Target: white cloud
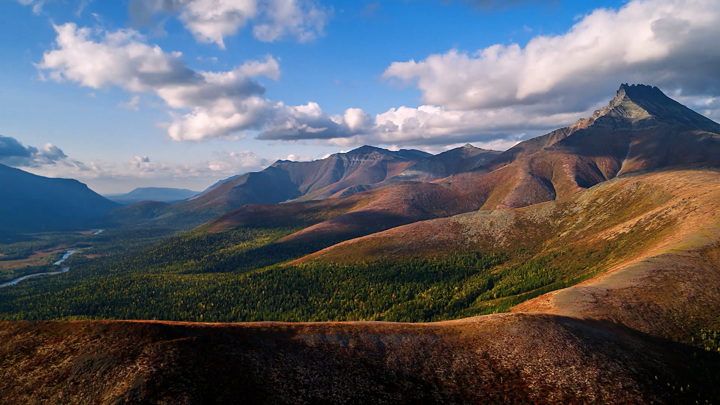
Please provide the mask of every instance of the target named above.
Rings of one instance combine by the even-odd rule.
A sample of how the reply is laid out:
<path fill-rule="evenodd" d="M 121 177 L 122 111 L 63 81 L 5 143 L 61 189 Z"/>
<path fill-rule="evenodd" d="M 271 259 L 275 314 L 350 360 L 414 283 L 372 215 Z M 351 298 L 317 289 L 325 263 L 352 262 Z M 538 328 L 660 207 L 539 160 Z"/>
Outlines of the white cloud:
<path fill-rule="evenodd" d="M 81 16 L 86 7 L 90 5 L 94 0 L 81 0 L 75 13 L 76 16 L 79 17 Z"/>
<path fill-rule="evenodd" d="M 310 156 L 304 155 L 290 154 L 289 155 L 282 159 L 282 160 L 286 160 L 296 162 L 304 162 L 311 161 L 314 159 Z M 326 157 L 329 156 L 328 154 Z"/>
<path fill-rule="evenodd" d="M 448 110 L 443 107 L 423 105 L 418 108 L 399 107 L 376 116 L 376 129 L 372 134 L 373 141 L 386 144 L 396 142 L 425 145 L 467 141 L 490 142 L 496 139 L 504 139 L 526 131 L 537 132 L 559 127 L 576 119 L 578 113 L 538 114 L 532 106 L 525 106 L 514 108 L 502 108 L 487 110 Z M 587 110 L 582 115 L 589 115 L 592 110 Z"/>
<path fill-rule="evenodd" d="M 258 156 L 254 153 L 250 151 L 240 151 L 236 152 L 217 153 L 215 159 L 204 164 L 210 171 L 224 176 L 228 176 L 245 172 L 259 170 L 266 167 L 271 163 L 266 159 Z"/>
<path fill-rule="evenodd" d="M 342 116 L 338 115 L 330 116 L 325 113 L 317 103 L 311 102 L 305 105 L 295 106 L 286 106 L 281 103 L 276 104 L 272 110 L 269 122 L 257 139 L 280 140 L 319 139 L 346 138 L 353 136 L 366 134 L 373 130 L 374 124 L 369 116 L 362 110 L 353 108 L 347 109 Z"/>
<path fill-rule="evenodd" d="M 45 1 L 43 0 L 18 0 L 19 3 L 25 5 L 32 5 L 32 9 L 34 14 L 39 14 L 42 12 L 42 8 L 44 5 Z"/>
<path fill-rule="evenodd" d="M 57 49 L 46 52 L 38 66 L 43 76 L 59 81 L 72 81 L 91 88 L 102 88 L 116 86 L 133 93 L 153 94 L 161 98 L 171 109 L 190 111 L 186 113 L 173 111 L 173 122 L 166 125 L 171 138 L 175 140 L 198 140 L 229 135 L 240 131 L 259 128 L 266 122 L 268 113 L 276 105 L 263 97 L 265 89 L 255 78 L 262 77 L 277 79 L 280 74 L 279 64 L 271 55 L 260 61 L 249 61 L 229 71 L 221 72 L 194 71 L 186 66 L 179 52 L 166 53 L 157 46 L 149 46 L 137 31 L 127 29 L 104 33 L 96 41 L 91 30 L 68 23 L 54 28 L 57 32 Z M 134 95 L 126 107 L 133 108 L 138 106 Z"/>
<path fill-rule="evenodd" d="M 508 107 L 488 110 L 448 110 L 443 107 L 426 105 L 415 108 L 405 107 L 393 108 L 372 118 L 361 109 L 348 109 L 343 115 L 329 116 L 315 102 L 304 106 L 289 107 L 281 106 L 274 109 L 273 120 L 258 137 L 259 139 L 278 140 L 291 140 L 318 139 L 330 144 L 348 146 L 371 144 L 435 145 L 456 142 L 472 142 L 491 143 L 497 146 L 517 143 L 517 134 L 537 135 L 544 131 L 560 127 L 592 113 L 593 108 L 580 112 L 562 113 L 546 113 L 544 106 L 540 108 L 533 106 Z"/>
<path fill-rule="evenodd" d="M 454 50 L 438 55 L 432 55 L 422 61 L 394 62 L 384 73 L 385 78 L 417 83 L 426 103 L 456 110 L 489 109 L 511 106 L 548 103 L 548 99 L 563 101 L 567 111 L 582 109 L 597 101 L 599 95 L 624 82 L 646 83 L 668 89 L 681 88 L 684 95 L 720 91 L 720 75 L 716 68 L 720 63 L 720 49 L 715 43 L 720 34 L 720 8 L 715 0 L 633 0 L 619 10 L 598 9 L 581 19 L 566 34 L 554 36 L 536 36 L 523 48 L 516 44 L 491 46 L 470 54 Z"/>
<path fill-rule="evenodd" d="M 14 138 L 0 135 L 0 163 L 15 167 L 32 168 L 39 168 L 51 166 L 58 167 L 70 168 L 76 171 L 89 171 L 90 169 L 83 163 L 70 158 L 58 147 L 50 143 L 46 143 L 43 147 L 39 148 L 31 146 L 25 146 Z"/>
<path fill-rule="evenodd" d="M 134 95 L 128 102 L 123 103 L 119 103 L 119 106 L 128 109 L 128 110 L 137 111 L 139 110 L 139 106 L 140 98 L 138 95 Z"/>
<path fill-rule="evenodd" d="M 216 152 L 212 159 L 202 160 L 184 163 L 161 161 L 156 160 L 146 155 L 136 155 L 124 162 L 119 163 L 99 161 L 81 162 L 67 156 L 56 146 L 49 144 L 42 148 L 24 147 L 13 138 L 0 136 L 0 162 L 42 176 L 51 177 L 74 178 L 86 183 L 97 191 L 105 193 L 116 193 L 122 191 L 128 191 L 136 187 L 147 186 L 181 187 L 202 190 L 218 180 L 243 173 L 262 170 L 270 164 L 268 160 L 248 151 Z"/>
<path fill-rule="evenodd" d="M 516 44 L 491 46 L 472 53 L 453 50 L 418 61 L 393 62 L 383 74 L 388 79 L 417 84 L 426 105 L 394 108 L 372 117 L 360 109 L 350 108 L 340 115 L 330 115 L 314 102 L 292 107 L 266 98 L 259 77 L 277 80 L 281 72 L 277 61 L 271 56 L 221 72 L 198 71 L 188 68 L 179 52 L 168 53 L 147 43 L 136 31 L 128 29 L 101 34 L 69 24 L 58 26 L 57 49 L 45 53 L 39 68 L 48 78 L 73 81 L 92 88 L 116 86 L 135 94 L 154 94 L 166 102 L 173 120 L 165 125 L 173 140 L 200 140 L 217 137 L 244 136 L 245 131 L 257 130 L 259 139 L 293 141 L 314 139 L 322 143 L 349 146 L 364 144 L 432 145 L 465 142 L 502 146 L 571 123 L 606 103 L 621 82 L 657 85 L 674 97 L 707 100 L 720 94 L 720 49 L 715 43 L 720 34 L 720 10 L 712 0 L 632 0 L 619 10 L 599 9 L 581 18 L 566 34 L 534 37 L 524 48 Z M 150 8 L 180 13 L 181 18 L 201 24 L 189 29 L 201 32 L 204 22 L 217 19 L 219 27 L 242 26 L 252 19 L 254 28 L 262 27 L 262 21 L 294 21 L 298 9 L 307 14 L 312 7 L 296 1 L 236 2 L 231 4 L 223 0 L 155 0 Z M 716 119 L 720 112 L 716 99 L 693 108 Z M 230 27 L 217 31 L 207 27 L 204 39 L 217 42 L 226 36 Z M 214 17 L 197 7 L 217 2 Z M 273 14 L 283 3 L 286 14 Z M 281 23 L 281 27 L 293 27 L 297 24 Z"/>
<path fill-rule="evenodd" d="M 289 0 L 270 0 L 259 3 L 264 16 L 259 23 L 254 26 L 253 31 L 255 38 L 265 42 L 272 42 L 287 36 L 293 36 L 301 42 L 312 40 L 322 34 L 328 15 L 324 9 L 309 1 Z"/>
<path fill-rule="evenodd" d="M 233 151 L 229 152 L 215 152 L 213 159 L 186 163 L 156 161 L 148 156 L 135 156 L 127 162 L 117 165 L 105 165 L 105 169 L 94 176 L 119 182 L 121 181 L 141 183 L 172 184 L 180 182 L 197 183 L 208 183 L 205 187 L 216 180 L 252 171 L 262 170 L 270 164 L 268 160 L 248 151 Z"/>
<path fill-rule="evenodd" d="M 253 25 L 252 32 L 256 39 L 267 42 L 272 42 L 285 37 L 294 37 L 301 42 L 308 41 L 322 34 L 329 12 L 312 0 L 134 0 L 130 6 L 131 14 L 137 22 L 148 24 L 154 14 L 161 12 L 176 14 L 186 29 L 190 31 L 198 42 L 215 43 L 224 50 L 224 39 L 237 34 L 239 30 L 249 24 Z"/>
<path fill-rule="evenodd" d="M 428 145 L 472 141 L 484 146 L 504 148 L 524 138 L 570 124 L 606 103 L 621 82 L 642 83 L 660 86 L 674 97 L 710 100 L 693 108 L 714 119 L 720 114 L 718 103 L 711 97 L 720 94 L 720 48 L 715 46 L 716 38 L 720 38 L 720 8 L 715 0 L 633 0 L 618 10 L 599 9 L 582 18 L 565 34 L 554 36 L 536 36 L 524 48 L 516 44 L 491 46 L 472 53 L 451 50 L 444 54 L 432 55 L 424 60 L 392 63 L 383 74 L 386 79 L 415 84 L 422 92 L 422 100 L 427 104 L 415 108 L 398 106 L 376 116 L 374 122 L 364 118 L 357 128 L 352 115 L 360 110 L 348 110 L 343 119 L 328 117 L 317 108 L 313 116 L 282 120 L 260 136 L 269 139 L 326 139 L 329 143 L 348 146 L 368 143 L 418 145 Z M 314 131 L 307 131 L 308 122 L 313 122 Z"/>

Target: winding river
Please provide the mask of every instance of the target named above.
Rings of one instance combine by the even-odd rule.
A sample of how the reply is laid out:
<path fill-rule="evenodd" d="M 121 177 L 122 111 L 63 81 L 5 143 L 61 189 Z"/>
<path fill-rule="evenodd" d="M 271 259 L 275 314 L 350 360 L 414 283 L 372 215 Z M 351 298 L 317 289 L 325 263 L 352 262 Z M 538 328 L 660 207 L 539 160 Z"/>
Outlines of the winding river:
<path fill-rule="evenodd" d="M 27 279 L 36 277 L 57 275 L 65 273 L 69 271 L 69 266 L 63 266 L 59 271 L 38 273 L 26 275 L 0 284 L 0 288 L 12 286 L 17 284 Z M 59 260 L 53 263 L 53 265 L 60 266 L 77 250 L 73 249 L 67 251 Z M 98 229 L 91 235 L 98 235 L 102 233 L 105 229 Z"/>
<path fill-rule="evenodd" d="M 27 279 L 36 277 L 57 275 L 65 273 L 69 271 L 69 266 L 64 266 L 66 267 L 61 267 L 61 270 L 52 272 L 47 272 L 31 274 L 20 277 L 1 284 L 0 283 L 0 288 L 2 288 L 15 285 Z M 53 264 L 57 266 L 61 266 L 63 262 L 69 258 L 76 250 L 68 250 L 62 257 L 62 258 L 54 263 Z"/>

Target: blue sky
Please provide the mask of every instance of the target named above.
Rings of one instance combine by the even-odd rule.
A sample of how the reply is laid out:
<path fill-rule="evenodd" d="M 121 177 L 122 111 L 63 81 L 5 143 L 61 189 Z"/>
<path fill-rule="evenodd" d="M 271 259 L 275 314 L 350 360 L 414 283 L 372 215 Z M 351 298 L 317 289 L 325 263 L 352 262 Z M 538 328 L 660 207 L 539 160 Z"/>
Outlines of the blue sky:
<path fill-rule="evenodd" d="M 225 177 L 262 168 L 278 159 L 313 159 L 366 144 L 395 148 L 416 148 L 436 152 L 468 142 L 480 147 L 504 149 L 522 140 L 571 123 L 608 102 L 621 82 L 655 84 L 669 95 L 717 121 L 720 117 L 720 50 L 715 43 L 720 34 L 720 6 L 713 0 L 573 1 L 549 0 L 411 0 L 383 1 L 248 0 L 2 0 L 0 8 L 0 161 L 44 176 L 77 178 L 101 193 L 125 192 L 140 186 L 170 186 L 200 190 Z"/>

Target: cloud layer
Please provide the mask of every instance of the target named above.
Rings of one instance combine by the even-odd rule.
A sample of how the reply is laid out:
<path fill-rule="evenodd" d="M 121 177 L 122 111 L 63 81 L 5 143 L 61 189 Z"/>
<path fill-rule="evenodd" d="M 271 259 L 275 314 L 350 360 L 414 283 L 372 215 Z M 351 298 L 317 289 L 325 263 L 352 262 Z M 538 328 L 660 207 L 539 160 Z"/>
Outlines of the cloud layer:
<path fill-rule="evenodd" d="M 281 131 L 268 130 L 260 136 L 266 139 L 329 139 L 333 143 L 344 145 L 371 143 L 422 145 L 463 141 L 491 142 L 497 139 L 514 139 L 569 124 L 606 102 L 621 82 L 644 83 L 659 86 L 676 97 L 682 97 L 712 117 L 717 111 L 714 95 L 720 94 L 720 49 L 713 44 L 720 35 L 720 9 L 714 0 L 633 0 L 619 10 L 599 9 L 582 18 L 565 34 L 553 36 L 536 36 L 524 48 L 517 44 L 491 46 L 471 53 L 454 50 L 427 57 L 424 61 L 393 62 L 382 75 L 385 79 L 417 86 L 426 105 L 415 108 L 402 106 L 377 115 L 372 123 L 366 121 L 352 131 L 338 124 L 338 119 L 323 116 L 316 108 L 313 112 L 316 124 L 312 132 L 288 119 Z"/>
<path fill-rule="evenodd" d="M 272 42 L 285 37 L 293 37 L 302 42 L 311 40 L 322 34 L 328 17 L 328 11 L 312 0 L 133 0 L 130 4 L 131 15 L 139 24 L 149 24 L 155 14 L 162 13 L 177 15 L 185 28 L 191 32 L 198 42 L 216 43 L 220 48 L 225 48 L 224 39 L 235 34 L 242 28 L 251 24 L 254 37 L 260 41 Z"/>
<path fill-rule="evenodd" d="M 276 60 L 270 56 L 260 61 L 249 61 L 229 71 L 221 72 L 195 71 L 187 67 L 180 52 L 167 53 L 157 46 L 148 45 L 143 37 L 135 30 L 127 29 L 95 35 L 89 28 L 80 28 L 70 22 L 56 27 L 56 49 L 46 52 L 38 66 L 44 77 L 59 81 L 71 81 L 90 88 L 119 87 L 129 92 L 150 94 L 160 97 L 173 111 L 173 121 L 167 125 L 170 137 L 175 140 L 198 140 L 228 135 L 232 133 L 262 126 L 267 120 L 266 114 L 273 104 L 263 97 L 266 88 L 255 79 L 262 77 L 277 79 L 281 73 Z M 136 105 L 132 100 L 125 107 L 132 107 Z M 190 112 L 182 113 L 177 110 Z"/>
<path fill-rule="evenodd" d="M 598 9 L 580 19 L 565 34 L 535 37 L 523 47 L 517 44 L 494 45 L 471 53 L 453 49 L 418 61 L 392 62 L 382 76 L 387 80 L 417 86 L 425 104 L 418 107 L 400 106 L 372 116 L 359 109 L 349 108 L 340 114 L 329 114 L 314 102 L 292 107 L 267 98 L 261 79 L 279 80 L 281 67 L 276 59 L 269 55 L 263 60 L 249 61 L 229 71 L 212 72 L 189 69 L 179 52 L 168 52 L 149 44 L 136 30 L 128 29 L 111 32 L 96 32 L 70 24 L 57 26 L 56 49 L 46 52 L 38 66 L 44 76 L 56 80 L 67 80 L 92 88 L 119 87 L 133 94 L 125 108 L 138 108 L 138 94 L 150 94 L 163 99 L 173 119 L 166 125 L 169 136 L 176 141 L 195 141 L 254 132 L 261 140 L 314 140 L 337 145 L 379 144 L 430 145 L 470 141 L 487 142 L 519 139 L 572 123 L 606 102 L 621 82 L 650 84 L 700 107 L 701 112 L 719 112 L 714 96 L 720 93 L 720 48 L 714 45 L 720 34 L 720 9 L 714 0 L 633 0 L 618 10 Z M 207 0 L 156 0 L 143 3 L 140 16 L 159 12 L 176 13 L 198 40 L 223 44 L 222 39 L 251 22 L 257 39 L 273 40 L 289 34 L 300 39 L 317 34 L 318 30 L 303 28 L 313 13 L 322 13 L 320 6 L 297 0 L 251 1 Z"/>
<path fill-rule="evenodd" d="M 491 46 L 470 54 L 454 50 L 438 55 L 432 55 L 422 61 L 394 62 L 384 73 L 385 78 L 416 84 L 422 92 L 424 102 L 457 110 L 489 109 L 532 104 L 544 104 L 549 101 L 562 100 L 567 110 L 587 107 L 599 93 L 623 82 L 642 82 L 668 89 L 681 89 L 683 94 L 716 94 L 720 89 L 720 74 L 716 68 L 720 63 L 720 49 L 713 44 L 720 35 L 720 9 L 715 0 L 635 0 L 618 10 L 598 9 L 583 18 L 564 35 L 535 37 L 523 48 L 516 44 Z"/>
<path fill-rule="evenodd" d="M 58 81 L 71 81 L 90 88 L 118 87 L 132 93 L 152 94 L 162 99 L 171 110 L 172 122 L 166 124 L 168 135 L 175 141 L 196 141 L 241 133 L 247 130 L 263 130 L 264 139 L 324 139 L 357 135 L 371 125 L 371 119 L 358 109 L 348 109 L 344 116 L 330 117 L 325 115 L 316 103 L 290 107 L 281 102 L 274 102 L 264 97 L 265 88 L 257 79 L 261 77 L 277 80 L 280 75 L 280 68 L 276 59 L 268 55 L 265 60 L 249 61 L 229 71 L 220 72 L 196 71 L 188 68 L 179 52 L 166 53 L 161 48 L 147 44 L 144 37 L 134 30 L 129 29 L 100 33 L 68 23 L 56 27 L 56 49 L 44 53 L 42 61 L 37 65 L 43 77 Z M 138 99 L 134 95 L 129 102 L 121 105 L 126 108 L 137 108 Z"/>

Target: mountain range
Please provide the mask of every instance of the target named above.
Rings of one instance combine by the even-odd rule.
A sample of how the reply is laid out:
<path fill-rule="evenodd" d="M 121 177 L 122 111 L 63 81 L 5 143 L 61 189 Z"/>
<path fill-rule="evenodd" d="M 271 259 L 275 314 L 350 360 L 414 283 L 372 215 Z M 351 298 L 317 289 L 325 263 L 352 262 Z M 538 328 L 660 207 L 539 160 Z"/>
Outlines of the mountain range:
<path fill-rule="evenodd" d="M 175 204 L 141 203 L 115 212 L 145 216 L 145 226 L 156 226 L 160 220 L 187 218 L 194 212 L 213 218 L 199 226 L 122 255 L 92 245 L 74 256 L 74 270 L 56 279 L 22 284 L 0 298 L 0 318 L 43 321 L 0 322 L 0 391 L 29 403 L 62 396 L 69 402 L 155 402 L 399 403 L 716 403 L 720 396 L 720 216 L 720 125 L 672 100 L 653 86 L 622 84 L 608 105 L 574 124 L 518 144 L 504 152 L 484 151 L 468 145 L 435 156 L 410 150 L 391 151 L 367 146 L 313 162 L 277 162 L 265 170 L 232 178 L 187 201 Z M 195 322 L 292 321 L 200 324 Z"/>
<path fill-rule="evenodd" d="M 178 205 L 179 210 L 209 210 L 225 212 L 249 203 L 277 203 L 289 201 L 306 201 L 348 196 L 355 193 L 380 187 L 386 184 L 404 180 L 431 181 L 480 166 L 500 152 L 484 150 L 467 145 L 435 156 L 422 151 L 412 150 L 391 151 L 371 146 L 364 146 L 346 153 L 337 153 L 323 159 L 308 162 L 278 161 L 262 171 L 249 173 L 231 178 L 221 182 L 192 200 Z"/>

